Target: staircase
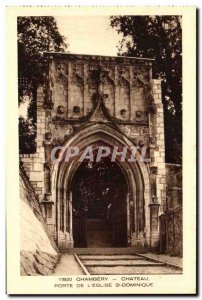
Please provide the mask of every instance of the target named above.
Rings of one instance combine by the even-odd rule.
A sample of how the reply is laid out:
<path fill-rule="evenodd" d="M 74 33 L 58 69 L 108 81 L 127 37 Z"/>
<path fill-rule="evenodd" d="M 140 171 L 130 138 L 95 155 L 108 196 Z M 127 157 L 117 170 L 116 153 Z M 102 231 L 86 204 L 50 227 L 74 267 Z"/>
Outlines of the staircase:
<path fill-rule="evenodd" d="M 112 247 L 112 231 L 108 222 L 108 220 L 104 219 L 87 219 L 87 247 L 90 248 L 95 248 Z"/>
<path fill-rule="evenodd" d="M 75 252 L 78 256 L 79 263 L 86 275 L 112 275 L 135 274 L 159 274 L 181 274 L 182 272 L 181 268 L 177 268 L 170 266 L 163 262 L 153 259 L 148 258 L 143 255 L 135 253 L 132 254 L 131 251 L 127 251 L 130 249 L 125 249 L 125 253 L 116 249 L 113 254 L 111 251 L 107 251 L 103 249 L 98 255 L 98 251 L 91 253 L 89 252 L 88 254 L 80 250 Z"/>

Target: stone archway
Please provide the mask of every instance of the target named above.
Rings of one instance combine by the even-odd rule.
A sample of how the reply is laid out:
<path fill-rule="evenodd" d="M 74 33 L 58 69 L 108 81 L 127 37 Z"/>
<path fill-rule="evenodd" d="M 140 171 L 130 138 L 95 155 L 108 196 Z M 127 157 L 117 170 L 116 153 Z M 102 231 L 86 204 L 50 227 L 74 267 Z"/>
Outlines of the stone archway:
<path fill-rule="evenodd" d="M 149 174 L 146 164 L 142 162 L 131 162 L 125 161 L 125 163 L 119 162 L 120 167 L 123 172 L 127 182 L 128 187 L 127 206 L 127 245 L 143 247 L 150 244 L 150 225 L 149 218 L 150 214 L 149 210 L 150 196 Z M 72 179 L 80 163 L 78 159 L 75 159 L 69 162 L 61 161 L 59 164 L 55 163 L 52 174 L 52 194 L 56 201 L 56 207 L 54 212 L 56 221 L 57 242 L 60 248 L 67 248 L 74 247 L 72 217 L 72 200 L 71 185 Z M 86 147 L 99 141 L 104 142 L 112 146 L 125 146 L 129 147 L 133 145 L 125 136 L 116 130 L 109 126 L 104 124 L 96 124 L 87 126 L 77 133 L 65 143 L 64 148 L 77 145 L 81 151 Z"/>

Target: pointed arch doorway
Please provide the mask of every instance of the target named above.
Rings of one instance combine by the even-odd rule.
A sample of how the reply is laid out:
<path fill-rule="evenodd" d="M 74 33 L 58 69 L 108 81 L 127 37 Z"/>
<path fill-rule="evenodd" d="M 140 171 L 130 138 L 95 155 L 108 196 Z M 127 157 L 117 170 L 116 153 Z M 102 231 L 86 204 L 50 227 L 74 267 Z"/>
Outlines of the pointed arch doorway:
<path fill-rule="evenodd" d="M 125 221 L 127 216 L 127 233 L 124 225 L 122 228 L 121 222 L 117 221 L 120 227 L 114 225 L 111 229 L 111 243 L 107 246 L 120 246 L 145 247 L 150 244 L 150 186 L 148 169 L 145 163 L 141 162 L 131 162 L 126 159 L 123 163 L 118 158 L 114 163 L 117 168 L 117 174 L 123 174 L 123 179 L 121 184 L 115 184 L 114 194 L 112 193 L 113 204 L 121 208 L 113 211 L 118 215 L 114 218 L 114 222 L 121 219 Z M 86 237 L 88 235 L 87 229 L 88 217 L 85 210 L 85 220 L 79 223 L 75 220 L 80 218 L 75 214 L 75 207 L 73 207 L 73 203 L 78 192 L 78 181 L 76 175 L 81 165 L 78 157 L 66 162 L 64 159 L 63 150 L 60 154 L 61 159 L 59 163 L 55 162 L 52 174 L 51 186 L 52 194 L 52 198 L 55 199 L 56 205 L 53 209 L 53 213 L 55 216 L 55 237 L 57 245 L 61 249 L 67 249 L 84 245 L 84 247 L 91 247 L 89 241 L 85 238 L 81 244 L 78 243 L 75 230 L 76 226 L 85 231 Z M 64 150 L 71 146 L 77 146 L 81 153 L 90 145 L 94 145 L 96 150 L 98 145 L 102 145 L 112 147 L 117 146 L 123 149 L 122 147 L 132 147 L 132 143 L 120 133 L 109 126 L 102 124 L 93 124 L 83 129 L 66 141 L 63 148 Z M 124 189 L 119 190 L 118 186 L 126 186 L 126 191 L 122 196 L 121 193 Z M 93 184 L 98 188 L 99 179 Z M 124 241 L 120 241 L 120 236 L 124 237 Z M 115 182 L 110 175 L 110 182 Z M 116 201 L 116 197 L 123 202 Z M 122 202 L 127 205 L 121 206 Z"/>
<path fill-rule="evenodd" d="M 128 188 L 126 179 L 121 168 L 117 162 L 111 162 L 111 158 L 107 157 L 98 162 L 87 160 L 83 161 L 74 173 L 71 186 L 72 198 L 73 235 L 74 247 L 127 247 L 127 202 Z"/>

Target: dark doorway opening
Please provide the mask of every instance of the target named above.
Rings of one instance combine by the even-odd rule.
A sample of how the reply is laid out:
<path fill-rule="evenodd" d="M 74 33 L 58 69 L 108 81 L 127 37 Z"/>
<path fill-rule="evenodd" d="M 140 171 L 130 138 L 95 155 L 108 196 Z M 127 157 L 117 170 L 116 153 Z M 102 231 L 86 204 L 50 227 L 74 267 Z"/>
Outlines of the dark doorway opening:
<path fill-rule="evenodd" d="M 120 166 L 115 162 L 111 162 L 110 157 L 106 157 L 99 162 L 92 162 L 88 160 L 83 161 L 76 171 L 73 177 L 71 186 L 72 192 L 73 218 L 73 231 L 74 247 L 127 247 L 127 183 Z"/>

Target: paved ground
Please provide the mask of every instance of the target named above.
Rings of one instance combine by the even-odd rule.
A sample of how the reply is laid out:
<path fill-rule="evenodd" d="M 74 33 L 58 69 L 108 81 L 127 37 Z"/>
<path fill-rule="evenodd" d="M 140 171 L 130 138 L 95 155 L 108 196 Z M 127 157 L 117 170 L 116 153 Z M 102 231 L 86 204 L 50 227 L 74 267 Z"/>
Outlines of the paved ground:
<path fill-rule="evenodd" d="M 73 254 L 62 254 L 58 262 L 53 274 L 52 274 L 53 276 L 70 275 L 84 275 L 83 271 L 82 270 L 76 260 Z"/>
<path fill-rule="evenodd" d="M 146 253 L 148 254 L 144 254 L 143 256 L 153 259 L 166 263 L 167 263 L 174 266 L 181 267 L 182 269 L 183 265 L 183 258 L 177 257 L 172 257 L 168 255 L 158 254 L 150 253 Z"/>

